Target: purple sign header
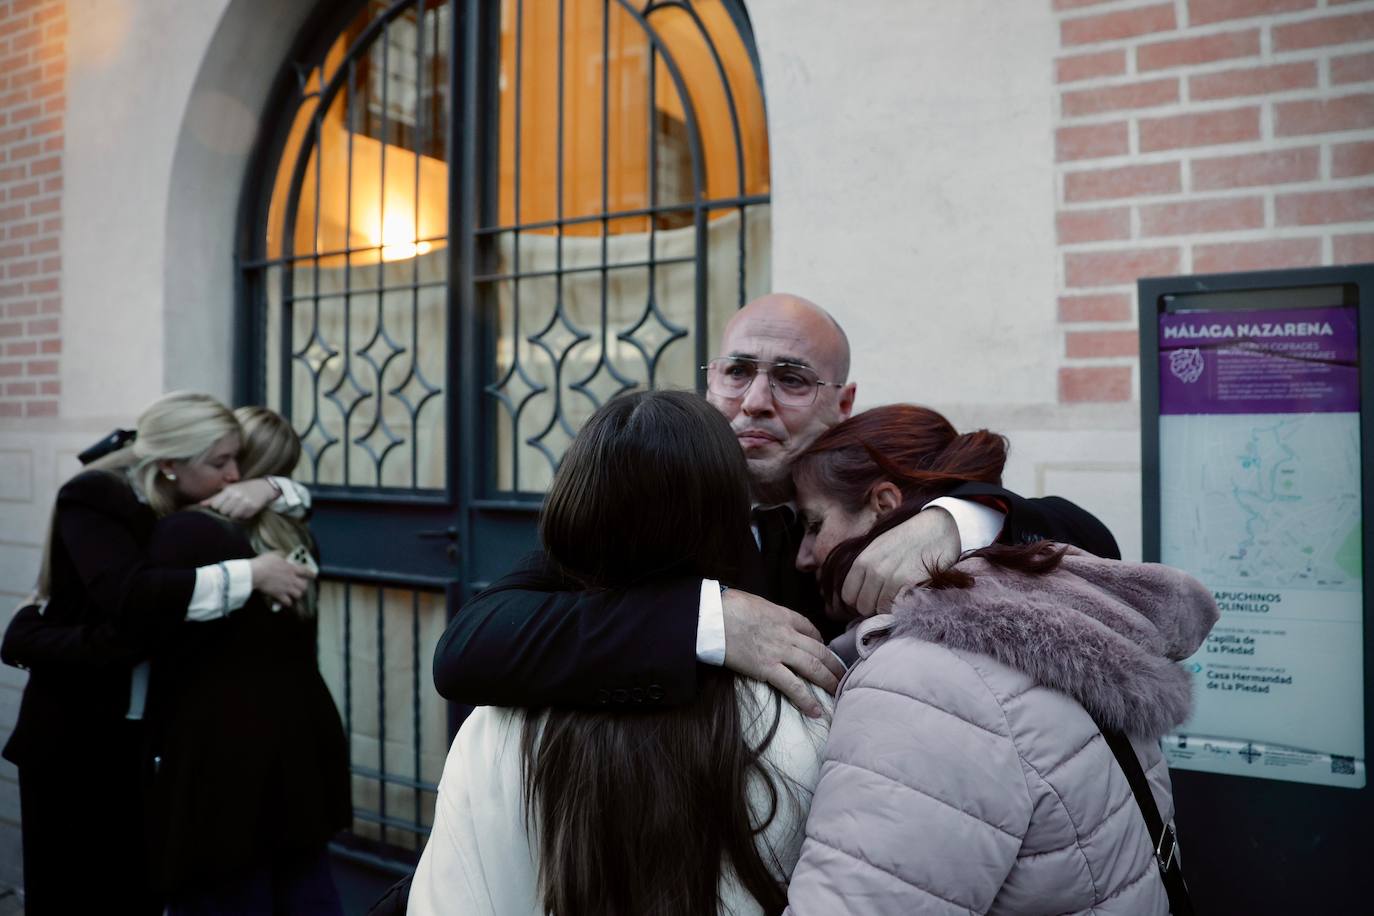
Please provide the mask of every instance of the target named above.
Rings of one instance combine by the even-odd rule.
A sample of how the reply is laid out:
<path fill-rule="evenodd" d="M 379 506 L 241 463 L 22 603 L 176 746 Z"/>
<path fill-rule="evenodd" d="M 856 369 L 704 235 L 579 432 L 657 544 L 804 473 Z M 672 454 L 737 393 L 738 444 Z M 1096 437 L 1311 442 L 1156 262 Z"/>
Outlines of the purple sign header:
<path fill-rule="evenodd" d="M 1355 307 L 1199 312 L 1160 315 L 1159 334 L 1160 414 L 1262 414 L 1332 412 L 1359 412 L 1358 340 Z"/>

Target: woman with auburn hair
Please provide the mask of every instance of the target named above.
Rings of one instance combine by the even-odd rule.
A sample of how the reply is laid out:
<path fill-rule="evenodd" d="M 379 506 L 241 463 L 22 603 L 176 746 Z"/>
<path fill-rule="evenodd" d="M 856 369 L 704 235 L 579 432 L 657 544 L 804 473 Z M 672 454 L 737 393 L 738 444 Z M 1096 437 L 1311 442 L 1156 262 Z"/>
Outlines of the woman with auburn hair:
<path fill-rule="evenodd" d="M 699 666 L 701 685 L 695 704 L 661 711 L 524 711 L 484 707 L 471 714 L 453 743 L 440 783 L 433 828 L 408 897 L 410 913 L 648 916 L 779 913 L 785 904 L 785 882 L 796 860 L 825 725 L 805 717 L 772 688 L 720 668 Z M 748 479 L 743 456 L 724 418 L 702 398 L 689 392 L 660 391 L 621 395 L 597 410 L 571 445 L 550 488 L 540 522 L 541 541 L 553 568 L 587 588 L 611 587 L 688 576 L 731 582 L 750 539 Z M 649 684 L 607 684 L 606 699 L 653 707 L 663 691 Z"/>
<path fill-rule="evenodd" d="M 1186 719 L 1192 706 L 1190 676 L 1177 662 L 1195 652 L 1218 617 L 1215 602 L 1201 583 L 1169 567 L 1103 560 L 1070 547 L 1041 542 L 992 545 L 948 564 L 931 557 L 929 584 L 902 593 L 890 613 L 863 620 L 849 633 L 855 662 L 841 686 L 802 853 L 789 890 L 789 912 L 801 916 L 838 913 L 1164 914 L 1171 904 L 1142 811 L 1117 753 L 1135 754 L 1165 824 L 1173 818 L 1172 794 L 1158 738 Z M 962 481 L 999 482 L 1006 455 L 1006 440 L 984 430 L 959 435 L 944 417 L 927 408 L 896 404 L 859 414 L 822 435 L 793 467 L 806 532 L 797 567 L 817 574 L 836 614 L 846 613 L 837 594 L 851 563 L 869 541 Z"/>
<path fill-rule="evenodd" d="M 150 792 L 154 876 L 166 897 L 170 916 L 217 913 L 310 916 L 343 912 L 330 874 L 325 844 L 352 821 L 346 740 L 338 712 L 318 669 L 313 594 L 309 591 L 288 608 L 275 609 L 265 596 L 255 595 L 232 617 L 179 626 L 154 655 L 149 702 L 150 749 L 157 763 Z M 267 552 L 315 551 L 305 524 L 266 511 L 241 524 L 208 510 L 174 512 L 157 521 L 149 546 L 149 561 L 163 568 L 186 569 Z M 300 458 L 300 441 L 286 419 L 264 407 L 246 407 L 234 412 L 244 432 L 239 461 L 244 474 L 288 476 Z"/>
<path fill-rule="evenodd" d="M 34 602 L 18 611 L 7 628 L 0 654 L 6 663 L 30 669 L 17 721 L 3 754 L 19 768 L 26 911 L 34 916 L 108 911 L 157 913 L 162 907 L 148 883 L 143 829 L 143 721 L 148 681 L 147 657 L 155 644 L 183 620 L 215 619 L 230 614 L 256 590 L 286 604 L 303 595 L 309 577 L 276 554 L 250 555 L 237 564 L 214 563 L 187 569 L 160 569 L 150 564 L 146 550 L 157 519 L 179 508 L 212 499 L 225 506 L 262 508 L 283 485 L 260 480 L 241 481 L 237 463 L 241 430 L 232 413 L 209 395 L 180 392 L 161 397 L 139 415 L 136 433 L 60 487 L 56 500 Z"/>

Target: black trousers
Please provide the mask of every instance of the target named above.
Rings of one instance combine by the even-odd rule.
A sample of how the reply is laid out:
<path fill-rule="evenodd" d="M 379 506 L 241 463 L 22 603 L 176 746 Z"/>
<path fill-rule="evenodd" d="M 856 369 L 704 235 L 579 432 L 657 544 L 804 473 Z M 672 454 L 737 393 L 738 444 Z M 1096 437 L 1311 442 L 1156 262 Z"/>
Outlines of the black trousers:
<path fill-rule="evenodd" d="M 69 916 L 86 912 L 157 916 L 162 904 L 152 889 L 147 851 L 144 793 L 142 722 L 120 722 L 96 740 L 71 742 L 62 753 L 19 766 L 22 844 L 24 860 L 25 911 L 28 916 Z"/>

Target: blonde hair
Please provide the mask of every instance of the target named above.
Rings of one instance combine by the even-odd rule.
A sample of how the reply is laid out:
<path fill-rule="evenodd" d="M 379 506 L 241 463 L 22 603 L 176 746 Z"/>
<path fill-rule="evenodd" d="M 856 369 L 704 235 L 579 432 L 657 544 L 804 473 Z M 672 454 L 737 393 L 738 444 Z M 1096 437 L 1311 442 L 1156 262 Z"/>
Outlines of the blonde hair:
<path fill-rule="evenodd" d="M 273 476 L 289 477 L 299 462 L 302 450 L 300 440 L 288 421 L 276 412 L 262 406 L 246 406 L 235 409 L 234 414 L 243 431 L 243 445 L 239 460 L 240 474 L 243 479 Z M 256 552 L 277 551 L 288 553 L 301 545 L 313 551 L 313 541 L 304 523 L 270 510 L 264 510 L 248 523 L 247 529 L 251 544 Z M 316 589 L 312 582 L 303 600 L 292 606 L 301 616 L 314 617 L 316 605 Z"/>
<path fill-rule="evenodd" d="M 276 412 L 261 406 L 246 406 L 235 409 L 234 415 L 243 432 L 243 446 L 239 461 L 240 476 L 244 479 L 271 476 L 290 476 L 299 462 L 302 449 L 299 438 L 287 420 Z"/>
<path fill-rule="evenodd" d="M 242 434 L 238 422 L 228 408 L 211 396 L 194 392 L 171 392 L 149 405 L 138 417 L 136 440 L 93 462 L 84 469 L 109 472 L 119 477 L 143 497 L 156 515 L 160 517 L 178 509 L 174 484 L 159 473 L 158 462 L 165 460 L 200 461 L 223 437 Z M 54 536 L 55 508 L 50 524 L 37 586 L 39 597 L 50 597 L 52 540 Z"/>

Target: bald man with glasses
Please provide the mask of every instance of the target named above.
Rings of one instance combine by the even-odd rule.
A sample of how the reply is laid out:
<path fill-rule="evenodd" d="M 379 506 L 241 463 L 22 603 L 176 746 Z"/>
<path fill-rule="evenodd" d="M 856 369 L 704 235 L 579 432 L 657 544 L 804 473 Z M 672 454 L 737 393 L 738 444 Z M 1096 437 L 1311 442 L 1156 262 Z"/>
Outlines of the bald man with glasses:
<path fill-rule="evenodd" d="M 474 705 L 650 708 L 687 702 L 695 695 L 697 663 L 716 664 L 773 684 L 806 712 L 821 713 L 805 680 L 833 693 L 844 668 L 822 642 L 840 627 L 825 616 L 815 579 L 794 566 L 802 534 L 792 501 L 791 465 L 819 436 L 851 414 L 857 385 L 849 379 L 849 343 L 838 323 L 820 307 L 796 295 L 770 294 L 746 304 L 727 323 L 719 356 L 707 363 L 707 398 L 730 423 L 746 459 L 750 475 L 757 554 L 744 558 L 742 580 L 725 592 L 718 582 L 681 577 L 619 590 L 581 591 L 536 553 L 469 602 L 452 620 L 436 650 L 434 674 L 437 690 L 450 700 Z M 1119 559 L 1119 550 L 1107 529 L 1093 516 L 1061 498 L 1024 499 L 991 484 L 965 484 L 875 541 L 855 563 L 842 589 L 845 602 L 865 615 L 887 608 L 899 590 L 925 578 L 927 568 L 1000 540 L 1013 542 L 1045 537 Z"/>

